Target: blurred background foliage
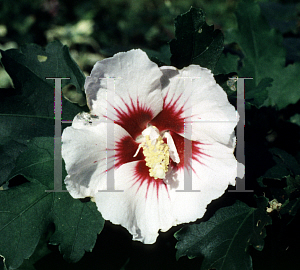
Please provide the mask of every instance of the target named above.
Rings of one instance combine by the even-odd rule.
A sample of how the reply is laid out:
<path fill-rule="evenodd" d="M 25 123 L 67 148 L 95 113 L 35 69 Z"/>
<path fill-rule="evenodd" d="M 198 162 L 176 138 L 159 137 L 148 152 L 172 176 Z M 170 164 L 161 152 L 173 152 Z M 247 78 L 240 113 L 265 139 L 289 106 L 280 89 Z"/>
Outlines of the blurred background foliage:
<path fill-rule="evenodd" d="M 2 0 L 0 4 L 0 49 L 5 50 L 11 48 L 16 48 L 26 43 L 34 43 L 44 46 L 51 41 L 57 39 L 70 48 L 71 54 L 82 70 L 88 74 L 95 62 L 120 51 L 124 51 L 134 48 L 140 48 L 151 51 L 154 56 L 156 51 L 160 51 L 161 58 L 169 58 L 169 53 L 167 43 L 174 38 L 174 18 L 179 15 L 189 10 L 191 6 L 202 8 L 205 12 L 208 25 L 213 24 L 217 28 L 226 31 L 237 27 L 236 18 L 234 13 L 239 2 L 238 0 L 160 0 L 89 0 L 85 1 L 79 0 L 34 0 L 30 1 L 22 0 L 16 1 L 12 4 L 12 0 Z M 276 1 L 259 1 L 263 12 L 271 26 L 276 28 L 286 36 L 284 44 L 288 50 L 287 61 L 300 60 L 299 50 L 300 44 L 300 23 L 299 16 L 300 6 L 298 1 L 288 1 L 278 0 Z M 10 83 L 9 78 L 1 68 L 0 75 L 0 88 L 9 87 Z M 229 50 L 239 50 L 228 45 Z"/>

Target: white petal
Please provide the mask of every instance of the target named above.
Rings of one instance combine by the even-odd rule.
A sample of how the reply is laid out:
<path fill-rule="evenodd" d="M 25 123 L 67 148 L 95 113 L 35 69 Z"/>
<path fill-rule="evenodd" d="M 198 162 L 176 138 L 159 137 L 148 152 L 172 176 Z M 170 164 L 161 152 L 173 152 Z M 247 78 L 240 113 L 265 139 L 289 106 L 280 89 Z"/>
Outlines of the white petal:
<path fill-rule="evenodd" d="M 96 194 L 94 199 L 100 212 L 104 218 L 115 224 L 120 224 L 128 230 L 133 236 L 133 240 L 141 241 L 146 244 L 151 244 L 155 242 L 158 235 L 158 230 L 166 231 L 174 225 L 175 225 L 175 220 L 171 215 L 172 203 L 168 196 L 168 192 L 164 185 L 161 185 L 157 188 L 155 184 L 150 184 L 148 189 L 148 184 L 147 180 L 142 183 L 136 182 L 135 169 L 139 161 L 123 164 L 115 173 L 115 184 L 118 190 L 124 190 L 124 192 L 99 192 Z"/>
<path fill-rule="evenodd" d="M 170 132 L 166 132 L 165 131 L 164 136 L 167 140 L 167 143 L 169 147 L 169 151 L 170 157 L 174 162 L 179 163 L 180 161 L 180 159 L 174 142 L 172 136 L 168 133 Z"/>
<path fill-rule="evenodd" d="M 144 131 L 143 129 L 142 134 L 143 136 L 147 136 L 148 134 L 150 141 L 151 139 L 152 144 L 155 143 L 159 136 L 160 136 L 159 133 L 158 129 L 157 129 L 152 126 L 147 127 Z"/>
<path fill-rule="evenodd" d="M 62 157 L 63 157 L 68 175 L 65 180 L 67 189 L 74 198 L 82 198 L 90 196 L 93 197 L 97 190 L 105 188 L 107 185 L 106 179 L 107 161 L 107 127 L 114 129 L 114 141 L 117 142 L 122 138 L 129 135 L 122 127 L 110 123 L 108 124 L 94 119 L 90 123 L 87 119 L 91 119 L 89 114 L 85 113 L 82 114 L 78 114 L 74 119 L 71 127 L 64 129 L 62 136 Z M 114 159 L 113 151 L 109 151 L 109 155 L 108 160 Z"/>
<path fill-rule="evenodd" d="M 181 223 L 190 222 L 202 217 L 206 210 L 208 204 L 213 200 L 218 198 L 224 194 L 229 185 L 235 185 L 235 179 L 237 175 L 237 162 L 233 154 L 233 150 L 225 145 L 215 142 L 214 144 L 208 145 L 201 145 L 201 151 L 202 153 L 199 157 L 199 162 L 195 159 L 192 160 L 192 165 L 189 171 L 184 172 L 183 168 L 177 172 L 178 186 L 175 190 L 184 190 L 184 173 L 187 173 L 186 177 L 191 177 L 192 181 L 192 190 L 201 190 L 198 192 L 170 192 L 170 196 L 172 197 L 173 205 L 173 215 L 176 216 L 176 222 Z"/>
<path fill-rule="evenodd" d="M 238 115 L 235 109 L 229 102 L 225 92 L 216 82 L 210 70 L 196 65 L 192 65 L 181 70 L 171 67 L 160 67 L 164 75 L 162 79 L 163 93 L 165 100 L 165 104 L 175 104 L 174 109 L 178 111 L 182 110 L 177 119 L 168 119 L 171 125 L 179 119 L 186 119 L 186 123 L 191 123 L 192 128 L 191 137 L 192 140 L 199 140 L 202 142 L 209 142 L 218 141 L 225 144 L 229 143 L 232 132 L 238 121 Z M 185 134 L 183 120 L 180 131 L 174 131 L 188 138 L 187 134 Z"/>
<path fill-rule="evenodd" d="M 107 116 L 109 111 L 113 116 L 113 120 L 127 130 L 126 124 L 128 127 L 136 121 L 140 121 L 136 125 L 144 125 L 144 120 L 149 121 L 159 113 L 162 109 L 163 103 L 160 80 L 162 73 L 156 64 L 150 61 L 145 52 L 138 49 L 116 54 L 112 57 L 100 61 L 95 64 L 90 76 L 86 78 L 85 87 L 89 106 L 92 114 Z M 139 113 L 144 111 L 144 116 Z M 115 78 L 114 81 L 108 79 Z M 121 123 L 125 121 L 124 125 Z"/>

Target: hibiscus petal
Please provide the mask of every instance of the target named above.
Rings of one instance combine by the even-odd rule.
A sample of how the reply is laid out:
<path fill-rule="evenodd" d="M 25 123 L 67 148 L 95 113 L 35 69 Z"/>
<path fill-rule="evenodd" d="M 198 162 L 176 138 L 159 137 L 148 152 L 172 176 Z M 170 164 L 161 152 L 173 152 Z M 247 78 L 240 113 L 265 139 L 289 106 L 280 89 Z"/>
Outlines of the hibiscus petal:
<path fill-rule="evenodd" d="M 163 181 L 151 179 L 146 175 L 137 174 L 141 166 L 148 170 L 143 161 L 137 161 L 125 164 L 116 170 L 115 175 L 115 182 L 117 189 L 124 190 L 124 192 L 98 192 L 95 196 L 94 200 L 104 219 L 110 220 L 113 224 L 119 224 L 126 228 L 133 236 L 133 240 L 140 241 L 147 244 L 151 244 L 155 242 L 158 235 L 158 230 L 166 231 L 176 224 L 175 220 L 172 215 L 172 203 L 169 197 L 167 188 Z"/>
<path fill-rule="evenodd" d="M 165 132 L 163 137 L 167 139 L 167 143 L 169 147 L 169 152 L 170 158 L 171 158 L 173 162 L 178 163 L 180 162 L 179 154 L 178 153 L 173 139 L 169 132 Z"/>
<path fill-rule="evenodd" d="M 162 81 L 164 102 L 163 111 L 155 118 L 150 122 L 157 127 L 160 131 L 165 130 L 170 130 L 188 138 L 194 140 L 201 140 L 203 142 L 209 142 L 218 141 L 225 144 L 229 143 L 231 134 L 238 121 L 238 115 L 235 109 L 229 102 L 225 92 L 216 82 L 210 70 L 196 65 L 192 65 L 181 70 L 171 67 L 160 67 L 164 75 Z M 185 133 L 185 124 L 191 124 L 192 131 L 189 135 Z"/>
<path fill-rule="evenodd" d="M 90 75 L 86 78 L 85 87 L 87 96 L 88 104 L 91 109 L 90 113 L 110 118 L 108 115 L 110 113 L 112 120 L 127 130 L 130 135 L 135 139 L 146 127 L 147 123 L 162 110 L 163 103 L 160 80 L 162 73 L 156 64 L 150 61 L 145 52 L 139 50 L 132 50 L 128 52 L 115 54 L 112 58 L 105 59 L 96 63 Z M 116 78 L 113 80 L 108 78 Z"/>
<path fill-rule="evenodd" d="M 92 119 L 88 113 L 84 113 L 76 116 L 73 121 L 72 126 L 65 129 L 62 135 L 62 156 L 65 162 L 68 175 L 65 180 L 67 189 L 74 198 L 93 197 L 98 190 L 107 188 L 107 169 L 112 170 L 115 168 L 107 168 L 107 163 L 115 162 L 115 167 L 120 167 L 123 163 L 141 159 L 144 157 L 140 154 L 134 158 L 133 155 L 136 150 L 138 145 L 123 128 L 112 123 L 106 123 L 96 119 Z M 114 140 L 110 142 L 107 137 L 107 128 L 113 129 Z M 130 151 L 125 151 L 129 145 L 131 147 Z"/>
<path fill-rule="evenodd" d="M 175 192 L 169 192 L 172 201 L 173 210 L 173 214 L 176 218 L 177 224 L 194 221 L 203 216 L 209 203 L 213 200 L 218 198 L 224 194 L 229 185 L 235 185 L 235 180 L 237 173 L 237 162 L 233 154 L 233 148 L 217 142 L 210 144 L 201 144 L 199 147 L 200 151 L 194 151 L 191 160 L 191 166 L 184 170 L 184 166 L 177 170 L 177 178 L 178 186 Z M 184 189 L 185 181 L 189 181 L 187 179 L 192 182 L 192 188 L 193 192 L 177 192 Z"/>

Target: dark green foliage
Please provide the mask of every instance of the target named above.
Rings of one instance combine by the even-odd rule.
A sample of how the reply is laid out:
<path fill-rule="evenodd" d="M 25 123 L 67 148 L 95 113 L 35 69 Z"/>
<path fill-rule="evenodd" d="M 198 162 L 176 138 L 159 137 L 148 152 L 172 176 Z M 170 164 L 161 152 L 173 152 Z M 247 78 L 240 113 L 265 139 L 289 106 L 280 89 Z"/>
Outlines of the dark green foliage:
<path fill-rule="evenodd" d="M 243 203 L 238 201 L 233 205 L 229 207 L 225 207 L 217 211 L 214 216 L 207 221 L 199 224 L 190 225 L 185 227 L 176 233 L 175 236 L 178 241 L 176 246 L 177 250 L 176 258 L 179 258 L 186 255 L 190 258 L 198 256 L 203 257 L 203 261 L 199 269 L 203 270 L 212 269 L 225 270 L 252 269 L 252 262 L 247 250 L 251 244 L 256 250 L 262 250 L 264 245 L 264 238 L 266 234 L 264 226 L 271 224 L 271 218 L 264 212 L 269 201 L 265 198 L 258 198 L 258 208 L 252 208 Z"/>
<path fill-rule="evenodd" d="M 96 241 L 97 234 L 100 233 L 104 225 L 104 221 L 97 209 L 95 204 L 91 202 L 83 203 L 78 200 L 73 199 L 68 192 L 45 192 L 53 189 L 54 178 L 53 169 L 54 163 L 53 154 L 54 142 L 53 138 L 37 137 L 30 142 L 27 150 L 18 157 L 16 166 L 11 176 L 22 175 L 27 178 L 30 182 L 7 189 L 0 192 L 0 254 L 4 256 L 6 265 L 11 268 L 16 268 L 20 266 L 24 259 L 28 259 L 33 253 L 38 244 L 40 239 L 47 231 L 49 225 L 53 223 L 55 227 L 55 231 L 51 236 L 49 242 L 59 246 L 61 252 L 68 261 L 77 262 L 84 255 L 85 251 L 91 251 Z M 64 177 L 67 175 L 64 171 Z"/>
<path fill-rule="evenodd" d="M 175 21 L 175 38 L 170 43 L 170 47 L 172 55 L 171 60 L 171 65 L 180 69 L 191 64 L 196 64 L 209 69 L 213 70 L 223 50 L 223 42 L 224 40 L 223 35 L 220 30 L 214 30 L 214 27 L 206 24 L 204 13 L 201 9 L 191 8 L 188 12 L 177 17 Z"/>

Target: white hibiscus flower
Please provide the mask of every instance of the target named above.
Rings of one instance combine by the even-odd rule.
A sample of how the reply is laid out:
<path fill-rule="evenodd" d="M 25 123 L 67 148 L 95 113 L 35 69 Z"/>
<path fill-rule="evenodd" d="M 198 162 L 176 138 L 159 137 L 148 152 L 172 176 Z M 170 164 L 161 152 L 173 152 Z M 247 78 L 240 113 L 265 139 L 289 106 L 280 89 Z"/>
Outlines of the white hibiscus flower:
<path fill-rule="evenodd" d="M 68 190 L 74 198 L 92 197 L 104 219 L 123 226 L 133 235 L 133 239 L 148 244 L 155 243 L 159 231 L 166 231 L 175 225 L 193 221 L 203 216 L 209 203 L 223 194 L 229 184 L 234 185 L 237 172 L 237 162 L 234 156 L 235 140 L 234 129 L 238 120 L 236 110 L 228 101 L 226 93 L 216 82 L 210 70 L 196 65 L 192 65 L 181 70 L 169 66 L 159 67 L 149 59 L 142 50 L 131 50 L 96 63 L 85 84 L 86 94 L 91 112 L 77 115 L 74 119 L 71 127 L 66 128 L 62 135 L 62 153 L 68 174 L 65 181 Z M 109 183 L 114 183 L 115 192 L 107 191 Z M 108 78 L 115 78 L 112 88 Z M 106 178 L 113 175 L 113 179 Z"/>

